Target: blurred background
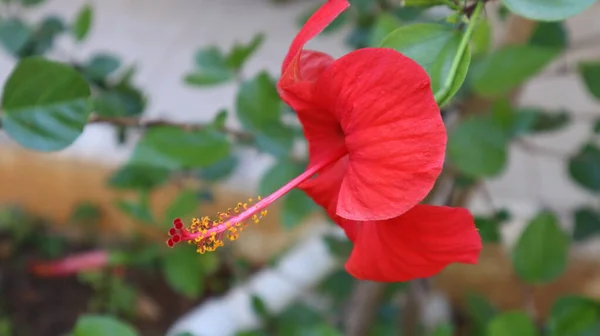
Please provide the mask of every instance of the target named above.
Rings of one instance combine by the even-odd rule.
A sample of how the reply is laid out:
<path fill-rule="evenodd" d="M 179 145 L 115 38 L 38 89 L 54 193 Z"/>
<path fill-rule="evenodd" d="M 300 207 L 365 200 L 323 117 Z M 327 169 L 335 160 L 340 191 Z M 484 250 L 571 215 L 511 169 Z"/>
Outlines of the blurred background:
<path fill-rule="evenodd" d="M 303 135 L 293 112 L 282 104 L 274 90 L 282 60 L 295 34 L 323 0 L 97 0 L 0 0 L 0 82 L 7 83 L 19 60 L 38 55 L 68 64 L 84 76 L 91 88 L 95 113 L 75 141 L 57 153 L 25 145 L 27 134 L 0 133 L 0 335 L 211 335 L 600 335 L 600 226 L 600 150 L 597 146 L 600 122 L 600 3 L 562 21 L 540 22 L 514 14 L 504 5 L 518 0 L 487 1 L 471 40 L 467 78 L 455 97 L 442 110 L 450 135 L 448 165 L 434 202 L 471 208 L 485 243 L 479 266 L 453 265 L 433 279 L 386 285 L 354 280 L 342 270 L 350 248 L 347 241 L 305 195 L 294 192 L 276 204 L 258 226 L 250 225 L 238 241 L 210 254 L 198 255 L 184 246 L 171 250 L 164 245 L 172 219 L 213 215 L 251 197 L 264 196 L 301 172 L 306 162 Z M 443 49 L 465 30 L 464 8 L 473 8 L 474 2 L 431 1 L 351 0 L 352 7 L 307 46 L 338 57 L 358 48 L 388 44 L 420 62 L 423 54 L 445 55 Z M 435 23 L 450 32 L 397 46 L 384 37 L 406 26 Z M 153 131 L 171 125 L 178 129 L 218 125 L 220 137 L 201 135 L 197 140 Z M 157 160 L 178 160 L 191 164 L 156 165 Z M 179 147 L 186 154 L 169 154 Z"/>

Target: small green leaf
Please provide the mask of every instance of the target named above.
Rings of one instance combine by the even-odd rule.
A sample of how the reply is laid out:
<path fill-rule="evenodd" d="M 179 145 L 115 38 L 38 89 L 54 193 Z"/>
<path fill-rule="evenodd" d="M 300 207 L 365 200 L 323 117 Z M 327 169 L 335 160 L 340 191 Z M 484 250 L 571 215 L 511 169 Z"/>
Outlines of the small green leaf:
<path fill-rule="evenodd" d="M 600 62 L 581 62 L 578 67 L 579 74 L 583 80 L 588 92 L 594 96 L 595 98 L 600 100 Z"/>
<path fill-rule="evenodd" d="M 65 23 L 63 21 L 60 17 L 52 16 L 45 17 L 34 33 L 35 38 L 31 40 L 27 47 L 19 53 L 21 57 L 25 56 L 42 55 L 51 50 L 54 44 L 56 37 L 66 29 Z"/>
<path fill-rule="evenodd" d="M 471 39 L 471 48 L 473 58 L 487 54 L 490 49 L 492 42 L 492 27 L 488 20 L 479 20 L 476 24 L 473 31 Z"/>
<path fill-rule="evenodd" d="M 218 112 L 213 121 L 213 125 L 218 129 L 225 127 L 227 121 L 228 115 L 228 111 L 224 109 L 223 109 Z"/>
<path fill-rule="evenodd" d="M 587 336 L 598 335 L 600 332 L 600 303 L 586 297 L 568 296 L 557 300 L 551 311 L 549 319 L 549 336 Z"/>
<path fill-rule="evenodd" d="M 41 4 L 46 0 L 20 0 L 20 2 L 23 6 L 28 7 L 33 7 Z"/>
<path fill-rule="evenodd" d="M 580 186 L 592 192 L 600 193 L 600 149 L 594 144 L 589 143 L 584 145 L 575 155 L 570 158 L 568 167 L 571 178 Z"/>
<path fill-rule="evenodd" d="M 94 80 L 104 80 L 109 75 L 115 71 L 119 68 L 121 64 L 120 60 L 116 56 L 108 54 L 96 54 L 84 65 L 83 70 L 87 76 Z"/>
<path fill-rule="evenodd" d="M 352 250 L 352 242 L 347 239 L 334 236 L 325 236 L 323 239 L 328 248 L 329 252 L 341 260 L 345 260 L 349 257 Z"/>
<path fill-rule="evenodd" d="M 154 218 L 152 214 L 148 205 L 143 199 L 148 196 L 141 195 L 142 200 L 138 201 L 124 200 L 118 200 L 114 203 L 118 209 L 126 214 L 132 218 L 143 223 L 155 223 Z"/>
<path fill-rule="evenodd" d="M 78 318 L 74 328 L 73 336 L 136 336 L 140 334 L 131 326 L 113 317 L 100 315 L 83 315 Z"/>
<path fill-rule="evenodd" d="M 535 336 L 539 335 L 534 324 L 528 316 L 524 312 L 518 311 L 514 311 L 510 312 L 506 312 L 493 319 L 488 326 L 488 331 L 487 336 Z"/>
<path fill-rule="evenodd" d="M 169 178 L 170 174 L 169 170 L 155 167 L 134 165 L 125 165 L 115 172 L 108 180 L 108 185 L 117 189 L 134 189 L 149 190 L 157 187 L 166 182 Z"/>
<path fill-rule="evenodd" d="M 350 274 L 343 269 L 339 269 L 326 278 L 319 286 L 319 290 L 323 292 L 324 295 L 328 295 L 333 299 L 336 304 L 340 305 L 345 303 L 348 299 L 348 295 L 352 290 L 355 280 Z"/>
<path fill-rule="evenodd" d="M 130 164 L 147 165 L 169 169 L 194 168 L 200 168 L 207 167 L 227 157 L 230 151 L 230 144 L 224 134 L 209 127 L 202 129 L 190 131 L 186 131 L 176 127 L 168 126 L 156 127 L 149 129 L 138 143 L 130 160 Z"/>
<path fill-rule="evenodd" d="M 535 284 L 551 282 L 561 275 L 564 271 L 567 265 L 567 260 L 569 245 L 570 243 L 569 238 L 561 228 L 557 217 L 553 213 L 545 211 L 540 213 L 529 222 L 518 240 L 513 250 L 512 257 L 513 266 L 518 276 L 526 282 Z"/>
<path fill-rule="evenodd" d="M 547 48 L 528 45 L 518 45 L 516 46 L 509 46 L 495 51 L 484 58 L 472 67 L 472 85 L 476 92 L 484 96 L 488 96 L 492 97 L 505 95 L 512 89 L 538 73 L 551 61 L 559 54 L 559 50 L 555 48 Z"/>
<path fill-rule="evenodd" d="M 235 71 L 239 71 L 247 60 L 262 44 L 264 42 L 265 36 L 263 33 L 259 33 L 247 44 L 235 43 L 232 50 L 226 58 L 226 62 L 229 67 Z"/>
<path fill-rule="evenodd" d="M 372 28 L 371 33 L 369 45 L 375 47 L 379 46 L 386 37 L 395 30 L 400 27 L 401 23 L 396 17 L 389 13 L 384 12 L 378 16 Z"/>
<path fill-rule="evenodd" d="M 6 82 L 2 99 L 2 105 L 3 113 L 1 117 L 3 128 L 9 136 L 25 147 L 35 150 L 48 152 L 60 150 L 70 145 L 81 135 L 91 113 L 91 104 L 89 103 L 90 89 L 85 79 L 74 69 L 64 64 L 47 60 L 39 57 L 31 57 L 19 62 Z"/>
<path fill-rule="evenodd" d="M 284 198 L 281 213 L 282 211 L 282 223 L 284 227 L 289 229 L 301 224 L 303 220 L 317 209 L 316 205 L 302 190 L 291 190 Z"/>
<path fill-rule="evenodd" d="M 199 86 L 211 86 L 223 83 L 234 78 L 235 74 L 230 68 L 227 63 L 228 61 L 221 51 L 216 47 L 212 46 L 198 50 L 195 56 L 195 61 L 196 69 L 184 78 L 187 84 Z"/>
<path fill-rule="evenodd" d="M 545 110 L 538 108 L 526 108 L 520 108 L 515 111 L 515 119 L 513 125 L 513 134 L 517 136 L 521 135 L 525 135 L 532 132 L 537 133 L 550 132 L 560 130 L 567 126 L 571 120 L 570 114 L 566 111 L 560 110 L 553 111 L 549 110 Z"/>
<path fill-rule="evenodd" d="M 593 131 L 596 134 L 600 134 L 600 119 L 598 119 L 594 122 Z"/>
<path fill-rule="evenodd" d="M 197 298 L 202 294 L 204 287 L 204 277 L 207 273 L 200 259 L 208 257 L 212 254 L 201 255 L 197 254 L 193 249 L 187 248 L 189 246 L 177 246 L 168 253 L 164 258 L 162 264 L 162 270 L 167 282 L 172 289 L 181 294 L 193 299 Z"/>
<path fill-rule="evenodd" d="M 194 190 L 182 190 L 179 194 L 172 202 L 166 210 L 165 215 L 164 222 L 167 223 L 167 226 L 171 226 L 174 218 L 180 218 L 184 219 L 198 211 L 199 201 L 197 194 Z"/>
<path fill-rule="evenodd" d="M 574 215 L 575 226 L 573 234 L 573 239 L 576 241 L 583 241 L 590 238 L 600 234 L 600 213 L 593 209 L 588 207 L 582 207 L 575 210 Z"/>
<path fill-rule="evenodd" d="M 203 168 L 198 172 L 198 176 L 202 179 L 206 181 L 217 181 L 225 178 L 229 176 L 235 169 L 239 163 L 238 157 L 231 155 L 213 164 Z"/>
<path fill-rule="evenodd" d="M 541 22 L 537 24 L 537 25 L 529 41 L 530 45 L 545 47 L 556 48 L 561 50 L 565 49 L 568 45 L 568 38 L 567 31 L 562 22 Z"/>
<path fill-rule="evenodd" d="M 475 216 L 475 223 L 483 242 L 486 243 L 498 243 L 501 241 L 500 226 L 503 222 L 494 217 L 489 217 Z"/>
<path fill-rule="evenodd" d="M 101 91 L 94 101 L 95 113 L 100 116 L 107 117 L 133 117 L 142 114 L 146 106 L 146 99 L 142 93 L 137 89 L 126 84 L 122 84 L 117 86 L 116 86 L 107 91 Z"/>
<path fill-rule="evenodd" d="M 511 11 L 523 17 L 539 21 L 560 21 L 580 13 L 582 12 L 594 4 L 596 0 L 502 0 L 503 4 Z"/>
<path fill-rule="evenodd" d="M 254 312 L 264 321 L 270 318 L 270 314 L 269 311 L 264 302 L 259 296 L 255 295 L 251 295 L 251 301 Z"/>
<path fill-rule="evenodd" d="M 93 16 L 93 10 L 90 4 L 85 4 L 81 9 L 77 15 L 75 21 L 71 27 L 72 33 L 74 37 L 78 42 L 82 41 L 86 38 L 89 33 L 92 24 Z"/>
<path fill-rule="evenodd" d="M 489 177 L 497 175 L 502 172 L 506 165 L 507 157 L 508 136 L 503 128 L 492 120 L 490 116 L 484 115 L 479 116 L 473 116 L 463 121 L 449 136 L 448 153 L 451 160 L 460 170 L 467 175 L 474 177 L 480 177 L 484 176 Z"/>
<path fill-rule="evenodd" d="M 19 55 L 20 53 L 27 45 L 33 37 L 33 31 L 25 22 L 16 18 L 14 19 L 8 19 L 0 22 L 0 43 L 11 55 Z"/>
<path fill-rule="evenodd" d="M 467 312 L 469 317 L 469 329 L 471 335 L 485 335 L 485 330 L 492 319 L 497 315 L 498 311 L 485 297 L 474 293 L 468 293 L 466 299 Z"/>

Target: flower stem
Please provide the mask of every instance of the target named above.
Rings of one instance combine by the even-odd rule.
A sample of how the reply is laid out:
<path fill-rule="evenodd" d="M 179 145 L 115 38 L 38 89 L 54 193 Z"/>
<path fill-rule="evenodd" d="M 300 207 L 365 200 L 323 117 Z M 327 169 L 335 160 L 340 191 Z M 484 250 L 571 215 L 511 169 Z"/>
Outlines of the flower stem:
<path fill-rule="evenodd" d="M 452 90 L 452 85 L 455 81 L 460 64 L 468 47 L 474 28 L 484 7 L 484 1 L 478 0 L 474 10 L 471 16 L 466 30 L 463 35 L 456 53 L 453 60 L 450 71 L 443 86 L 439 91 L 435 93 L 435 99 L 440 107 L 447 102 Z"/>

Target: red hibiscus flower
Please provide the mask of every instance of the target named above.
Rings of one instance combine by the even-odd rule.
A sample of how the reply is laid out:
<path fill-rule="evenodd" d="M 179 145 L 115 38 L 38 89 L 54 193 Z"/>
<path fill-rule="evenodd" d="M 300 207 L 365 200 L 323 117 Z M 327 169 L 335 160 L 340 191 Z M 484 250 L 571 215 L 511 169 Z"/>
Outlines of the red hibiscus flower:
<path fill-rule="evenodd" d="M 381 48 L 367 48 L 354 51 L 336 60 L 324 53 L 302 49 L 305 44 L 324 29 L 333 19 L 349 6 L 347 0 L 329 0 L 310 18 L 294 40 L 284 60 L 278 90 L 282 99 L 296 111 L 309 144 L 309 166 L 305 172 L 274 193 L 252 206 L 240 203 L 233 212 L 219 213 L 219 220 L 195 219 L 190 228 L 184 228 L 181 220 L 176 219 L 167 242 L 170 247 L 181 241 L 194 241 L 201 253 L 214 250 L 223 244 L 223 235 L 235 240 L 248 219 L 258 221 L 268 205 L 295 187 L 302 189 L 343 229 L 354 245 L 345 269 L 356 278 L 383 282 L 402 281 L 432 276 L 450 264 L 457 262 L 475 264 L 482 246 L 471 215 L 467 209 L 425 205 L 419 204 L 431 190 L 443 167 L 447 134 L 431 89 L 429 76 L 418 64 L 394 50 Z"/>

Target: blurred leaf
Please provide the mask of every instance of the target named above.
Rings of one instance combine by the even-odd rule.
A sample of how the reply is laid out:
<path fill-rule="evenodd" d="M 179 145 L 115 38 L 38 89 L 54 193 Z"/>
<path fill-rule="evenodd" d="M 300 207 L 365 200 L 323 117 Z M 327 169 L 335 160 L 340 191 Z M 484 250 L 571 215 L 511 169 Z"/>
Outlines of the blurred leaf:
<path fill-rule="evenodd" d="M 55 38 L 66 29 L 66 27 L 63 21 L 60 17 L 53 16 L 49 16 L 44 19 L 34 33 L 35 38 L 31 40 L 28 46 L 29 51 L 23 51 L 32 55 L 42 55 L 51 50 L 54 44 Z M 20 53 L 22 56 L 23 52 Z"/>
<path fill-rule="evenodd" d="M 348 273 L 343 269 L 339 269 L 327 277 L 319 286 L 319 290 L 323 292 L 324 295 L 328 295 L 333 299 L 336 304 L 341 305 L 345 303 L 349 298 L 349 294 L 350 294 L 355 283 L 355 279 Z"/>
<path fill-rule="evenodd" d="M 321 322 L 322 316 L 316 311 L 301 303 L 296 303 L 289 306 L 279 315 L 276 321 L 276 330 L 275 335 L 296 336 L 304 336 L 313 335 L 310 329 Z"/>
<path fill-rule="evenodd" d="M 201 259 L 212 254 L 200 255 L 186 246 L 178 246 L 171 250 L 165 256 L 162 263 L 162 270 L 166 280 L 170 287 L 177 292 L 189 298 L 194 299 L 198 298 L 202 294 L 204 287 L 204 277 L 207 273 L 200 262 Z"/>
<path fill-rule="evenodd" d="M 0 43 L 7 51 L 8 53 L 17 56 L 33 37 L 33 31 L 25 22 L 17 18 L 0 21 Z"/>
<path fill-rule="evenodd" d="M 299 175 L 305 170 L 303 165 L 290 160 L 282 159 L 274 164 L 269 170 L 267 170 L 261 179 L 259 185 L 259 194 L 263 196 L 263 197 L 268 195 L 285 185 L 292 179 Z"/>
<path fill-rule="evenodd" d="M 511 312 L 507 312 L 500 315 L 493 319 L 488 326 L 488 331 L 487 336 L 535 336 L 539 335 L 534 324 L 528 316 L 524 312 L 518 311 L 513 311 Z"/>
<path fill-rule="evenodd" d="M 324 322 L 319 324 L 318 324 L 311 327 L 306 331 L 305 335 L 316 336 L 343 336 L 343 335 L 340 331 L 329 325 Z"/>
<path fill-rule="evenodd" d="M 27 7 L 31 7 L 36 6 L 41 4 L 46 0 L 20 0 L 20 2 L 23 6 Z"/>
<path fill-rule="evenodd" d="M 128 85 L 118 85 L 106 91 L 102 91 L 94 100 L 95 112 L 97 115 L 105 117 L 128 117 L 139 116 L 145 110 L 146 100 L 142 93 L 137 89 Z"/>
<path fill-rule="evenodd" d="M 586 207 L 580 207 L 574 211 L 574 217 L 575 225 L 573 235 L 573 239 L 576 241 L 583 241 L 590 238 L 600 234 L 600 215 L 597 211 L 592 208 Z"/>
<path fill-rule="evenodd" d="M 257 146 L 262 150 L 280 157 L 288 156 L 292 148 L 294 136 L 292 131 L 281 122 L 281 117 L 283 110 L 283 104 L 279 97 L 276 89 L 274 80 L 266 72 L 262 72 L 253 78 L 244 82 L 241 86 L 237 94 L 236 101 L 236 110 L 237 116 L 245 129 L 255 134 Z"/>
<path fill-rule="evenodd" d="M 154 217 L 151 212 L 149 206 L 143 202 L 139 201 L 123 200 L 116 200 L 115 204 L 117 208 L 132 218 L 143 223 L 154 223 Z"/>
<path fill-rule="evenodd" d="M 259 330 L 243 330 L 245 331 L 240 331 L 235 334 L 235 336 L 271 336 L 267 331 Z"/>
<path fill-rule="evenodd" d="M 228 111 L 224 109 L 220 110 L 219 110 L 213 121 L 213 124 L 217 129 L 225 127 L 227 121 L 228 115 Z"/>
<path fill-rule="evenodd" d="M 584 145 L 575 155 L 570 158 L 568 167 L 571 178 L 580 186 L 592 192 L 599 193 L 600 191 L 600 150 L 596 145 L 589 143 Z"/>
<path fill-rule="evenodd" d="M 396 17 L 389 13 L 384 12 L 378 16 L 371 31 L 371 33 L 369 45 L 373 47 L 378 47 L 387 36 L 395 30 L 400 27 L 401 23 Z"/>
<path fill-rule="evenodd" d="M 149 166 L 131 165 L 125 165 L 115 172 L 108 180 L 108 185 L 114 188 L 121 189 L 134 189 L 149 190 L 157 187 L 168 181 L 170 174 L 169 170 L 162 168 Z"/>
<path fill-rule="evenodd" d="M 90 4 L 85 4 L 80 10 L 76 17 L 75 21 L 71 27 L 72 33 L 74 37 L 77 41 L 82 41 L 88 36 L 92 24 L 93 16 L 93 9 Z"/>
<path fill-rule="evenodd" d="M 492 41 L 492 27 L 488 20 L 479 20 L 476 24 L 473 31 L 471 39 L 471 49 L 473 57 L 478 57 L 487 54 L 490 49 Z"/>
<path fill-rule="evenodd" d="M 475 223 L 483 242 L 486 243 L 497 243 L 501 242 L 500 226 L 503 222 L 494 217 L 489 217 L 475 216 Z"/>
<path fill-rule="evenodd" d="M 39 57 L 31 57 L 19 62 L 6 82 L 2 99 L 2 106 L 3 112 L 1 118 L 4 131 L 21 145 L 30 149 L 47 152 L 60 150 L 70 145 L 81 135 L 91 113 L 91 104 L 89 104 L 90 89 L 84 78 L 74 69 L 64 64 L 47 60 Z"/>
<path fill-rule="evenodd" d="M 442 5 L 447 5 L 445 4 L 447 3 L 442 0 L 404 0 L 403 5 L 403 6 L 410 7 L 414 6 L 421 7 L 430 7 Z"/>
<path fill-rule="evenodd" d="M 582 12 L 593 4 L 596 0 L 576 0 L 578 1 L 567 0 L 502 0 L 503 4 L 511 11 L 526 18 L 541 21 L 560 21 L 569 17 L 573 16 Z"/>
<path fill-rule="evenodd" d="M 229 67 L 227 58 L 223 54 L 217 47 L 212 46 L 198 50 L 195 56 L 195 63 L 196 67 L 194 71 L 186 76 L 185 80 L 187 84 L 199 86 L 210 86 L 223 83 L 234 78 L 235 74 Z"/>
<path fill-rule="evenodd" d="M 121 64 L 120 60 L 116 56 L 108 54 L 96 54 L 83 66 L 83 70 L 87 76 L 91 77 L 94 80 L 103 80 L 109 75 L 115 71 L 119 68 Z"/>
<path fill-rule="evenodd" d="M 581 62 L 578 67 L 579 74 L 583 80 L 586 87 L 589 93 L 593 95 L 596 99 L 600 99 L 600 62 Z"/>
<path fill-rule="evenodd" d="M 138 143 L 130 160 L 129 164 L 136 165 L 147 165 L 171 169 L 190 168 L 198 168 L 207 167 L 227 157 L 230 151 L 230 144 L 224 134 L 209 127 L 200 130 L 186 131 L 176 127 L 166 126 L 150 128 Z"/>
<path fill-rule="evenodd" d="M 509 46 L 492 52 L 472 67 L 472 85 L 476 92 L 484 96 L 501 96 L 506 94 L 512 89 L 539 72 L 560 53 L 556 48 L 548 48 L 526 45 L 518 45 L 516 46 Z"/>
<path fill-rule="evenodd" d="M 594 122 L 593 127 L 593 132 L 596 134 L 600 134 L 600 119 L 598 119 Z"/>
<path fill-rule="evenodd" d="M 555 214 L 545 211 L 535 216 L 527 225 L 513 249 L 512 258 L 513 266 L 518 276 L 526 282 L 536 284 L 549 282 L 554 280 L 564 272 L 567 264 L 568 251 L 570 242 L 569 238 L 561 228 L 558 219 Z"/>
<path fill-rule="evenodd" d="M 551 311 L 549 319 L 549 336 L 591 336 L 600 334 L 600 303 L 588 298 L 575 296 L 568 296 L 560 298 L 556 301 Z"/>
<path fill-rule="evenodd" d="M 466 307 L 469 318 L 469 329 L 471 335 L 485 335 L 485 332 L 488 325 L 498 313 L 497 309 L 484 297 L 474 293 L 468 293 L 466 297 Z"/>
<path fill-rule="evenodd" d="M 198 210 L 199 202 L 196 191 L 192 190 L 182 190 L 177 196 L 168 207 L 165 212 L 164 221 L 167 227 L 171 226 L 174 218 L 180 218 L 184 219 L 194 214 Z"/>
<path fill-rule="evenodd" d="M 290 229 L 302 223 L 303 220 L 317 209 L 316 204 L 301 190 L 293 189 L 284 197 L 281 210 L 282 214 L 282 223 L 286 229 Z"/>
<path fill-rule="evenodd" d="M 97 225 L 99 220 L 102 216 L 102 212 L 98 205 L 88 202 L 83 202 L 76 204 L 69 218 L 69 223 L 76 223 L 78 224 L 83 223 L 87 223 Z"/>
<path fill-rule="evenodd" d="M 255 35 L 251 41 L 247 44 L 235 43 L 231 51 L 227 57 L 226 62 L 229 67 L 235 71 L 239 71 L 247 60 L 262 44 L 264 42 L 265 36 L 263 33 L 258 33 L 260 34 Z"/>
<path fill-rule="evenodd" d="M 198 176 L 202 179 L 206 181 L 217 181 L 225 178 L 231 175 L 238 165 L 240 160 L 235 156 L 231 155 L 213 164 L 203 168 L 198 172 Z"/>
<path fill-rule="evenodd" d="M 74 328 L 73 336 L 134 336 L 139 335 L 133 327 L 113 317 L 98 315 L 83 315 L 78 318 Z"/>
<path fill-rule="evenodd" d="M 449 158 L 461 171 L 467 175 L 475 177 L 489 177 L 497 175 L 502 172 L 506 165 L 508 138 L 506 133 L 502 127 L 494 122 L 490 116 L 484 115 L 470 117 L 466 119 L 452 131 L 449 137 L 448 152 Z"/>
<path fill-rule="evenodd" d="M 428 335 L 431 336 L 453 336 L 454 334 L 454 326 L 448 323 L 444 323 L 439 325 Z"/>
<path fill-rule="evenodd" d="M 513 122 L 512 132 L 514 136 L 525 135 L 534 132 L 539 133 L 556 131 L 561 129 L 568 125 L 571 120 L 569 113 L 562 110 L 552 111 L 548 111 L 538 108 L 518 108 L 515 112 L 515 118 Z"/>
<path fill-rule="evenodd" d="M 251 302 L 253 309 L 253 310 L 259 317 L 262 321 L 265 321 L 270 318 L 270 314 L 268 308 L 267 308 L 265 303 L 259 296 L 255 295 L 251 295 Z"/>
<path fill-rule="evenodd" d="M 561 50 L 565 49 L 568 45 L 568 38 L 567 31 L 562 22 L 539 22 L 536 26 L 534 31 L 531 37 L 530 36 L 529 44 L 534 46 L 556 48 Z"/>
<path fill-rule="evenodd" d="M 352 242 L 345 238 L 333 236 L 326 236 L 322 238 L 324 242 L 327 246 L 329 252 L 339 259 L 344 260 L 349 257 L 353 247 Z"/>

